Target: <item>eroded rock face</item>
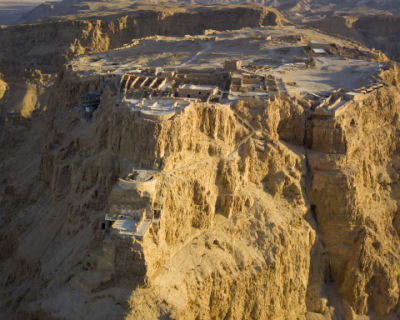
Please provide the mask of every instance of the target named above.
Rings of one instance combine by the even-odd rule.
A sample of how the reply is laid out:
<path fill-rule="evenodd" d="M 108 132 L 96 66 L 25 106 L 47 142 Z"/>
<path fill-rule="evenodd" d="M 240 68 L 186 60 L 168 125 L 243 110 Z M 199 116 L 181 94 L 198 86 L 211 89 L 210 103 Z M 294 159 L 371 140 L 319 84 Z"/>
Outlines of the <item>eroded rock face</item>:
<path fill-rule="evenodd" d="M 313 159 L 310 163 L 312 172 L 312 199 L 318 224 L 329 259 L 331 274 L 339 288 L 343 299 L 347 299 L 356 314 L 366 314 L 371 308 L 381 317 L 393 311 L 398 303 L 399 291 L 397 276 L 397 256 L 399 239 L 393 223 L 398 206 L 396 193 L 398 174 L 393 166 L 397 159 L 397 124 L 396 120 L 398 111 L 397 89 L 393 87 L 380 90 L 370 96 L 362 105 L 354 104 L 340 117 L 335 120 L 317 118 L 312 134 L 314 142 L 323 153 L 313 155 Z M 391 75 L 387 74 L 391 79 L 398 77 L 396 69 Z M 331 169 L 323 165 L 324 162 L 332 163 Z M 327 145 L 319 142 L 329 137 Z"/>
<path fill-rule="evenodd" d="M 399 301 L 398 273 L 400 218 L 398 211 L 400 157 L 398 153 L 399 74 L 395 67 L 380 74 L 388 85 L 368 93 L 362 102 L 348 102 L 344 111 L 335 117 L 312 113 L 296 99 L 278 99 L 266 102 L 241 102 L 233 106 L 198 103 L 165 121 L 150 120 L 122 106 L 116 108 L 116 92 L 111 89 L 104 90 L 101 105 L 92 123 L 78 123 L 69 108 L 78 93 L 100 85 L 95 81 L 69 79 L 65 73 L 55 88 L 61 93 L 49 95 L 53 105 L 45 121 L 48 138 L 27 184 L 17 184 L 11 176 L 2 182 L 1 206 L 5 211 L 2 217 L 7 228 L 1 228 L 0 262 L 9 269 L 2 283 L 3 309 L 7 317 L 38 317 L 44 312 L 62 318 L 84 318 L 101 304 L 107 311 L 99 319 L 118 314 L 126 318 L 153 319 L 167 316 L 178 319 L 302 319 L 315 313 L 329 317 L 342 307 L 348 318 L 374 311 L 379 317 L 394 313 Z M 146 205 L 157 200 L 163 203 L 160 223 L 152 225 L 143 237 L 124 237 L 104 232 L 100 223 L 115 200 L 124 202 L 117 181 L 144 161 L 154 165 L 155 190 L 139 189 L 129 194 L 130 199 L 142 199 Z M 78 300 L 72 313 L 63 307 L 67 298 Z M 335 286 L 343 301 L 338 302 L 327 293 Z M 28 289 L 22 295 L 19 290 L 23 283 Z M 0 172 L 5 173 L 7 168 L 5 163 Z"/>
<path fill-rule="evenodd" d="M 227 107 L 217 108 L 199 103 L 183 117 L 168 121 L 158 123 L 150 120 L 145 120 L 136 114 L 125 110 L 108 115 L 104 113 L 104 119 L 97 129 L 103 147 L 120 156 L 130 158 L 136 165 L 144 160 L 158 164 L 163 169 L 168 171 L 186 162 L 191 158 L 195 157 L 199 159 L 209 156 L 219 157 L 230 153 L 234 150 L 235 144 L 243 138 L 248 132 L 235 121 L 233 112 Z"/>

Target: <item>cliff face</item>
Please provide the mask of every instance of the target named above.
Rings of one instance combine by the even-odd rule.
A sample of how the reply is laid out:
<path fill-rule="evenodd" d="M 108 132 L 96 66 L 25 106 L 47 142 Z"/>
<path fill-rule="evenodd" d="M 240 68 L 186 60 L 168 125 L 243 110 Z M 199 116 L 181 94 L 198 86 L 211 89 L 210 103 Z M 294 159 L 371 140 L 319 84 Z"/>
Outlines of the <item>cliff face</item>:
<path fill-rule="evenodd" d="M 172 36 L 183 36 L 187 34 L 203 34 L 206 29 L 223 30 L 236 30 L 247 27 L 254 27 L 270 25 L 275 26 L 287 22 L 276 10 L 260 7 L 244 7 L 239 6 L 204 12 L 169 12 L 145 11 L 139 14 L 124 17 L 111 22 L 98 20 L 94 21 L 62 21 L 0 28 L 0 40 L 2 44 L 2 49 L 0 55 L 1 67 L 0 71 L 10 78 L 21 74 L 26 68 L 37 69 L 44 73 L 54 73 L 68 59 L 76 55 L 92 52 L 102 52 L 120 47 L 134 39 L 155 35 Z"/>
<path fill-rule="evenodd" d="M 314 27 L 326 32 L 330 33 L 334 33 L 351 39 L 355 36 L 355 23 L 359 19 L 355 17 L 330 17 L 322 20 L 317 23 L 313 24 Z"/>
<path fill-rule="evenodd" d="M 371 308 L 380 316 L 386 315 L 395 309 L 398 302 L 399 285 L 397 280 L 398 236 L 395 223 L 398 204 L 397 194 L 398 168 L 397 146 L 398 142 L 397 129 L 397 113 L 398 97 L 393 88 L 379 91 L 365 100 L 362 106 L 355 104 L 341 117 L 332 122 L 322 118 L 312 119 L 313 131 L 313 148 L 322 151 L 314 151 L 310 167 L 312 171 L 312 202 L 316 213 L 316 217 L 329 258 L 329 268 L 343 298 L 349 301 L 352 309 L 356 314 L 367 314 Z M 323 137 L 325 142 L 328 135 L 334 144 L 323 146 L 317 142 Z M 329 167 L 322 165 L 327 162 L 331 163 Z"/>
<path fill-rule="evenodd" d="M 102 145 L 116 153 L 125 152 L 125 143 L 135 141 L 138 149 L 129 156 L 124 153 L 120 155 L 131 158 L 137 154 L 145 155 L 148 148 L 155 154 L 164 149 L 165 170 L 160 183 L 160 192 L 165 200 L 161 227 L 157 232 L 151 231 L 143 241 L 143 252 L 146 263 L 146 273 L 136 270 L 132 261 L 126 272 L 132 272 L 153 288 L 145 294 L 136 291 L 130 299 L 130 310 L 127 318 L 153 319 L 166 313 L 176 317 L 206 319 L 232 317 L 278 319 L 284 317 L 297 317 L 309 311 L 322 313 L 326 311 L 326 300 L 323 293 L 323 284 L 326 266 L 322 246 L 311 215 L 304 219 L 309 207 L 305 186 L 306 163 L 304 149 L 282 144 L 276 131 L 280 121 L 280 110 L 285 103 L 277 102 L 269 105 L 240 103 L 233 108 L 200 104 L 171 120 L 154 125 L 151 121 L 136 118 L 122 110 L 102 109 L 98 117 L 98 130 L 118 141 Z M 141 131 L 157 139 L 158 144 L 145 144 L 140 137 L 129 138 L 130 127 L 137 128 L 140 122 L 144 126 Z M 156 307 L 160 300 L 165 300 L 167 310 L 163 311 Z M 296 113 L 292 120 L 299 123 L 304 119 Z M 227 149 L 225 153 L 214 152 L 223 148 Z M 120 268 L 115 264 L 115 272 Z M 127 122 L 114 122 L 123 119 Z"/>
<path fill-rule="evenodd" d="M 198 104 L 168 121 L 156 122 L 140 118 L 130 111 L 114 108 L 116 94 L 107 89 L 103 95 L 102 103 L 94 123 L 79 123 L 70 108 L 80 91 L 97 88 L 98 82 L 78 80 L 64 73 L 55 85 L 54 91 L 49 95 L 48 109 L 38 123 L 43 139 L 33 144 L 43 150 L 31 166 L 20 164 L 25 180 L 22 184 L 6 173 L 9 165 L 2 166 L 2 207 L 6 209 L 6 228 L 2 226 L 1 264 L 9 269 L 3 283 L 3 315 L 22 319 L 38 317 L 59 308 L 61 317 L 85 317 L 100 300 L 103 290 L 111 290 L 107 295 L 108 302 L 102 302 L 102 310 L 150 319 L 165 312 L 157 307 L 159 298 L 168 301 L 166 312 L 188 318 L 220 318 L 226 315 L 277 319 L 288 314 L 298 316 L 309 310 L 323 312 L 327 305 L 321 294 L 325 265 L 320 241 L 311 216 L 304 220 L 308 205 L 305 189 L 306 166 L 304 150 L 282 144 L 276 131 L 280 120 L 281 102 L 264 105 L 239 104 L 232 109 L 227 106 Z M 165 199 L 162 221 L 158 230 L 151 229 L 143 241 L 109 240 L 102 238 L 98 223 L 108 209 L 107 199 L 118 178 L 124 176 L 139 159 L 138 155 L 162 160 L 164 171 L 158 179 L 157 189 Z M 64 308 L 66 295 L 79 300 L 73 312 Z M 150 286 L 143 300 L 140 289 L 125 294 L 124 288 L 135 288 L 139 285 Z M 33 139 L 25 137 L 19 148 L 24 151 Z M 15 291 L 23 282 L 28 288 L 21 296 Z M 28 221 L 32 226 L 25 229 L 17 226 Z M 41 215 L 35 215 L 40 197 Z M 293 121 L 301 122 L 301 117 L 293 116 Z M 100 319 L 111 313 L 104 312 Z M 168 293 L 173 287 L 174 295 Z M 25 212 L 19 216 L 14 212 Z M 152 312 L 143 311 L 151 307 Z"/>
<path fill-rule="evenodd" d="M 398 268 L 400 232 L 399 203 L 399 99 L 400 75 L 395 67 L 380 74 L 387 85 L 368 93 L 362 102 L 349 102 L 346 109 L 336 117 L 310 112 L 295 99 L 284 98 L 266 102 L 240 102 L 231 106 L 215 104 L 196 103 L 165 121 L 153 121 L 123 106 L 117 107 L 116 81 L 104 89 L 100 106 L 92 122 L 80 122 L 72 108 L 79 93 L 99 89 L 100 81 L 94 77 L 80 78 L 65 69 L 51 88 L 44 89 L 41 95 L 46 106 L 41 115 L 25 126 L 15 126 L 12 138 L 5 140 L 0 157 L 0 199 L 2 223 L 0 227 L 0 266 L 5 275 L 1 280 L 1 312 L 5 319 L 74 319 L 97 318 L 153 319 L 165 317 L 187 319 L 356 319 L 357 315 L 394 316 L 399 304 Z M 100 227 L 113 202 L 116 183 L 144 160 L 161 170 L 155 170 L 155 195 L 141 189 L 134 195 L 147 200 L 162 199 L 163 213 L 159 226 L 151 228 L 143 238 L 108 237 Z"/>

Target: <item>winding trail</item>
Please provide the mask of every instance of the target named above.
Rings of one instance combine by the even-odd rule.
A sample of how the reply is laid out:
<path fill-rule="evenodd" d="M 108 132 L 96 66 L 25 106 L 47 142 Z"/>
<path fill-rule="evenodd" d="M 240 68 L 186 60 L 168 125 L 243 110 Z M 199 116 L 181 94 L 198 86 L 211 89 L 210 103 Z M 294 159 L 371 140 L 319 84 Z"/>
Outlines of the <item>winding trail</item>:
<path fill-rule="evenodd" d="M 241 145 L 242 145 L 250 139 L 254 134 L 258 132 L 262 132 L 262 130 L 257 130 L 245 119 L 240 116 L 236 111 L 232 109 L 232 110 L 237 118 L 248 127 L 251 131 L 251 132 L 240 141 L 237 146 L 232 153 L 229 154 L 227 158 L 233 157 L 232 156 L 233 154 L 237 152 Z"/>
<path fill-rule="evenodd" d="M 207 51 L 211 49 L 211 45 L 207 42 L 206 43 L 208 47 L 208 48 L 205 49 L 196 53 L 196 55 L 191 59 L 177 67 L 177 69 L 178 69 L 188 64 L 197 59 L 198 56 Z"/>

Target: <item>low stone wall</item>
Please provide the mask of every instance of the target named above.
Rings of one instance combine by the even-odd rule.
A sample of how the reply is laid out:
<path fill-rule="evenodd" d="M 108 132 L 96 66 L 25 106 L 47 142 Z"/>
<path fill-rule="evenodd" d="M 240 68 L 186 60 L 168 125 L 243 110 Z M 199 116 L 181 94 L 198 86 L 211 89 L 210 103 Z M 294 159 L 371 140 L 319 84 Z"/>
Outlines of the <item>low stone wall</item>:
<path fill-rule="evenodd" d="M 141 116 L 142 118 L 151 120 L 156 121 L 164 121 L 169 119 L 173 116 L 175 115 L 175 111 L 166 112 L 162 112 L 158 113 L 155 111 L 140 111 Z"/>
<path fill-rule="evenodd" d="M 147 191 L 152 191 L 154 192 L 155 190 L 157 179 L 156 177 L 152 177 L 150 180 L 146 181 L 129 181 L 121 179 L 118 179 L 118 185 L 125 190 L 132 190 L 139 189 Z"/>

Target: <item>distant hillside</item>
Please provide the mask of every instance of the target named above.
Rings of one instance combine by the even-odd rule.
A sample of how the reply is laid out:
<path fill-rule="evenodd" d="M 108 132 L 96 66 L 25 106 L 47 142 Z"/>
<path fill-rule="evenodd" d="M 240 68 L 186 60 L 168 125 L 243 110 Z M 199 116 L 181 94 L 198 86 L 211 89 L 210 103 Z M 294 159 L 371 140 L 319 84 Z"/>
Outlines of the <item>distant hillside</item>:
<path fill-rule="evenodd" d="M 26 14 L 36 7 L 41 1 L 6 1 L 0 2 L 0 25 L 11 25 L 15 23 L 25 14 Z"/>
<path fill-rule="evenodd" d="M 0 73 L 10 76 L 21 73 L 28 67 L 39 70 L 44 73 L 53 73 L 67 60 L 76 55 L 95 52 L 102 52 L 121 47 L 133 39 L 157 35 L 174 36 L 184 36 L 188 34 L 201 35 L 208 29 L 219 30 L 236 30 L 244 28 L 256 28 L 262 26 L 281 26 L 289 23 L 277 10 L 256 5 L 233 6 L 217 6 L 209 10 L 201 7 L 196 11 L 186 12 L 175 11 L 163 12 L 157 12 L 152 10 L 136 12 L 111 21 L 91 20 L 81 20 L 53 21 L 34 24 L 14 26 L 0 29 L 0 42 L 2 46 L 0 58 Z"/>
<path fill-rule="evenodd" d="M 359 16 L 345 16 L 329 17 L 313 24 L 313 27 L 332 34 L 336 34 L 350 38 L 360 42 L 370 48 L 375 48 L 381 50 L 390 58 L 394 60 L 400 61 L 400 15 L 363 15 Z"/>
<path fill-rule="evenodd" d="M 213 5 L 224 5 L 246 3 L 255 3 L 278 9 L 289 20 L 296 23 L 307 23 L 311 21 L 317 21 L 330 16 L 345 14 L 400 14 L 400 1 L 396 0 L 356 0 L 352 1 L 346 0 L 301 0 L 297 1 L 291 0 L 172 0 L 168 1 L 164 0 L 116 0 L 112 1 L 98 0 L 64 0 L 60 2 L 49 2 L 41 4 L 26 14 L 18 21 L 19 23 L 32 22 L 40 20 L 77 19 L 83 19 L 94 16 L 104 20 L 111 16 L 115 19 L 120 11 L 126 12 L 133 8 L 143 10 L 154 9 L 161 10 L 165 8 L 179 7 L 181 11 L 189 10 L 192 5 L 204 5 L 208 4 Z M 188 7 L 180 7 L 184 2 Z"/>

